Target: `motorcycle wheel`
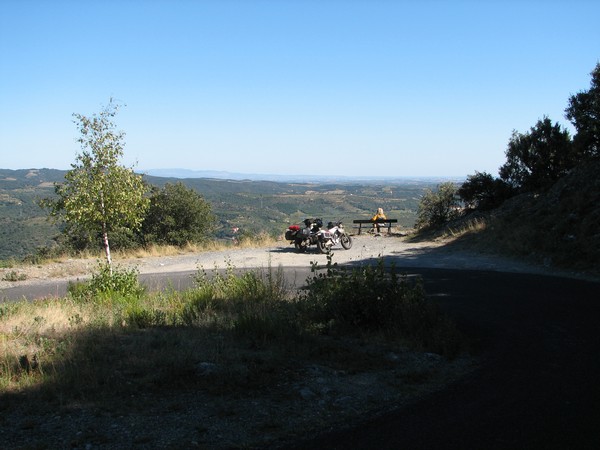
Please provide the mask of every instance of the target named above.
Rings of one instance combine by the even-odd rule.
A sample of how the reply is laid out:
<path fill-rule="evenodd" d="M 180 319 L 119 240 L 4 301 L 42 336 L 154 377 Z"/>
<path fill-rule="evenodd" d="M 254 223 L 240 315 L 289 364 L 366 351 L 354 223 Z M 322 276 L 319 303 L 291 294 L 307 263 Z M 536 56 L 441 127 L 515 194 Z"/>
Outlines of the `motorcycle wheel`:
<path fill-rule="evenodd" d="M 294 244 L 296 249 L 299 252 L 305 252 L 306 250 L 306 246 L 301 245 L 301 243 L 297 241 L 296 240 Z"/>
<path fill-rule="evenodd" d="M 343 248 L 347 250 L 351 248 L 352 246 L 352 239 L 349 235 L 343 234 L 340 238 L 340 242 Z"/>
<path fill-rule="evenodd" d="M 323 241 L 319 240 L 317 242 L 318 251 L 319 249 L 320 253 L 325 254 L 328 252 L 328 248 Z"/>

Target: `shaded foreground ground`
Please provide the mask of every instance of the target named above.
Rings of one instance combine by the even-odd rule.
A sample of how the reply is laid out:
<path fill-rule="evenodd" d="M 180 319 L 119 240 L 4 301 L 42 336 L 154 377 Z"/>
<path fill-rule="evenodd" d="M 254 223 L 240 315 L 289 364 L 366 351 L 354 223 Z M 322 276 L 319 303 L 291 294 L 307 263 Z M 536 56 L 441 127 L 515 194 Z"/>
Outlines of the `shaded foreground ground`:
<path fill-rule="evenodd" d="M 306 435 L 295 435 L 272 444 L 284 448 L 530 448 L 600 448 L 600 389 L 597 384 L 600 374 L 600 340 L 597 336 L 600 307 L 598 303 L 599 283 L 574 279 L 540 275 L 545 270 L 514 261 L 461 251 L 436 244 L 415 245 L 403 243 L 393 237 L 375 238 L 368 236 L 356 240 L 354 250 L 337 252 L 344 263 L 352 265 L 381 255 L 411 276 L 422 275 L 429 296 L 441 304 L 472 339 L 481 363 L 476 371 L 440 392 L 429 394 L 412 404 L 402 405 L 383 415 L 367 417 L 360 424 L 333 430 L 308 441 L 301 441 Z M 318 254 L 299 255 L 284 246 L 275 249 L 249 250 L 231 254 L 231 262 L 237 267 L 265 267 L 270 263 L 305 267 L 312 260 L 325 258 Z M 152 269 L 168 279 L 170 270 L 182 270 L 186 278 L 199 263 L 208 269 L 224 259 L 222 254 L 195 256 L 185 261 L 175 259 L 143 261 L 142 270 L 150 280 L 155 279 Z M 157 441 L 148 436 L 133 442 L 140 448 L 162 448 L 166 442 L 193 442 L 189 439 Z M 11 293 L 39 284 L 31 282 L 10 289 Z M 224 409 L 222 421 L 233 420 Z M 51 289 L 58 289 L 59 283 L 50 279 Z M 72 442 L 85 445 L 86 441 L 76 437 Z M 121 420 L 117 417 L 108 422 L 119 425 Z M 26 428 L 15 433 L 35 432 Z M 10 427 L 10 423 L 3 422 L 3 428 Z M 99 443 L 98 448 L 112 447 Z M 157 415 L 157 426 L 162 422 Z M 227 436 L 222 436 L 224 447 Z M 110 434 L 110 429 L 100 431 Z"/>
<path fill-rule="evenodd" d="M 407 271 L 423 275 L 429 295 L 437 299 L 470 335 L 478 339 L 477 346 L 482 359 L 481 367 L 463 380 L 414 404 L 349 429 L 339 430 L 300 444 L 295 448 L 412 449 L 461 449 L 484 448 L 510 449 L 519 448 L 531 449 L 600 448 L 600 368 L 598 326 L 600 318 L 599 283 L 547 276 L 473 271 L 433 270 L 421 268 Z"/>

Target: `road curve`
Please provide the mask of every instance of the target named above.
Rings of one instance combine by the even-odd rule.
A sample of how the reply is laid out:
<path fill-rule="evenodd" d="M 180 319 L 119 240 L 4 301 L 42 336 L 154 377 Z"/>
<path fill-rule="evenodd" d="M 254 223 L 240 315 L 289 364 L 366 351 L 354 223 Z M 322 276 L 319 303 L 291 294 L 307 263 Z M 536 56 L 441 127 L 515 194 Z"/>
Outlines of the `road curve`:
<path fill-rule="evenodd" d="M 537 274 L 480 270 L 470 270 L 465 264 L 481 265 L 481 261 L 468 258 L 456 259 L 456 252 L 433 249 L 420 254 L 395 251 L 386 254 L 386 263 L 394 262 L 402 273 L 422 276 L 429 296 L 436 301 L 453 317 L 472 340 L 482 363 L 478 370 L 456 383 L 411 405 L 377 418 L 365 418 L 365 422 L 350 429 L 335 430 L 292 446 L 297 449 L 594 449 L 600 448 L 600 340 L 598 336 L 600 318 L 600 283 L 596 282 Z M 65 283 L 52 281 L 34 285 L 2 289 L 2 299 L 29 298 L 51 295 L 64 295 Z M 176 288 L 188 285 L 194 270 L 169 273 L 145 273 L 140 276 L 151 288 L 169 285 Z M 305 263 L 303 273 L 297 267 L 286 269 L 289 277 L 297 282 L 304 280 L 307 272 Z M 315 255 L 292 255 L 307 260 Z M 287 255 L 287 251 L 277 250 L 271 253 Z M 355 261 L 365 262 L 362 253 Z M 464 270 L 455 270 L 448 267 L 460 267 Z"/>
<path fill-rule="evenodd" d="M 457 320 L 462 329 L 474 340 L 475 348 L 482 360 L 481 367 L 466 378 L 409 406 L 377 418 L 366 419 L 364 423 L 351 429 L 332 431 L 292 447 L 299 449 L 594 449 L 600 448 L 600 340 L 598 336 L 600 319 L 600 283 L 539 275 L 495 272 L 415 268 L 401 268 L 407 273 L 423 276 L 427 293 Z"/>

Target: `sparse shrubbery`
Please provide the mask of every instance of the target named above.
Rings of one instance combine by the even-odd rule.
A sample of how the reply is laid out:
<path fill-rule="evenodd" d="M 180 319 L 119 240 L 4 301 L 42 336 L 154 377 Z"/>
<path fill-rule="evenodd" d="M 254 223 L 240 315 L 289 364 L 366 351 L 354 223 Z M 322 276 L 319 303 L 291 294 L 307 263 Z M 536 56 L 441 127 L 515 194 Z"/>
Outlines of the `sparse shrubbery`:
<path fill-rule="evenodd" d="M 453 182 L 446 182 L 438 185 L 436 190 L 427 189 L 419 203 L 415 228 L 422 229 L 436 227 L 442 225 L 459 216 L 461 203 L 458 194 L 458 188 Z"/>
<path fill-rule="evenodd" d="M 307 293 L 301 297 L 300 306 L 309 327 L 316 327 L 324 332 L 333 333 L 381 334 L 390 339 L 400 339 L 409 345 L 424 350 L 438 353 L 454 358 L 460 349 L 461 341 L 458 331 L 454 326 L 441 312 L 436 305 L 427 300 L 420 278 L 412 282 L 405 276 L 398 276 L 394 267 L 386 268 L 384 259 L 380 258 L 376 266 L 366 265 L 349 271 L 338 268 L 328 254 L 328 262 L 326 272 L 318 275 L 309 280 Z"/>
<path fill-rule="evenodd" d="M 233 267 L 229 264 L 224 275 L 215 270 L 211 278 L 203 268 L 199 270 L 195 278 L 196 288 L 186 293 L 188 300 L 184 305 L 182 311 L 182 322 L 187 325 L 208 324 L 219 329 L 225 329 L 259 342 L 273 341 L 277 339 L 295 339 L 299 334 L 299 330 L 293 319 L 291 295 L 287 289 L 281 268 L 275 270 L 271 268 L 265 273 L 258 271 L 251 271 L 236 275 Z"/>
<path fill-rule="evenodd" d="M 323 274 L 317 266 L 305 293 L 297 294 L 287 289 L 281 269 L 238 273 L 231 265 L 224 273 L 216 271 L 210 274 L 198 269 L 195 287 L 182 292 L 176 291 L 146 294 L 138 283 L 136 270 L 113 268 L 112 276 L 107 265 L 102 265 L 89 281 L 71 285 L 66 299 L 14 303 L 0 307 L 0 388 L 4 392 L 35 384 L 45 384 L 61 391 L 59 395 L 104 395 L 116 381 L 121 382 L 132 374 L 138 374 L 149 384 L 184 383 L 198 361 L 233 362 L 244 348 L 263 349 L 279 361 L 306 357 L 318 343 L 323 334 L 347 335 L 357 338 L 371 336 L 452 357 L 460 350 L 460 338 L 455 328 L 425 297 L 421 285 L 386 270 L 383 259 L 376 267 L 367 266 L 344 272 L 331 262 L 331 256 Z M 36 370 L 20 361 L 36 361 Z M 261 371 L 260 364 L 252 370 Z"/>
<path fill-rule="evenodd" d="M 27 279 L 27 275 L 23 273 L 20 273 L 14 270 L 11 270 L 3 275 L 2 280 L 7 281 L 11 281 L 13 282 L 26 280 Z"/>
<path fill-rule="evenodd" d="M 84 282 L 70 283 L 68 287 L 68 291 L 72 297 L 78 300 L 85 300 L 90 301 L 99 299 L 106 299 L 114 296 L 140 298 L 144 292 L 144 288 L 140 284 L 138 280 L 138 271 L 135 269 L 128 269 L 117 267 L 112 269 L 107 263 L 100 263 L 97 272 L 93 274 L 90 280 Z"/>

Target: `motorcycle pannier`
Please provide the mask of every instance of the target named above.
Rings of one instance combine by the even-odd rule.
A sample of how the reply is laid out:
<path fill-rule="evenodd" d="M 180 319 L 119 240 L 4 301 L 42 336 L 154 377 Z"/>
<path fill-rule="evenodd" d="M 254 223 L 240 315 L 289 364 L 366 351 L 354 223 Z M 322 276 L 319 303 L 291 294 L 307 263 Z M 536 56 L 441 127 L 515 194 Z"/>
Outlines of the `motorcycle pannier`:
<path fill-rule="evenodd" d="M 296 234 L 300 228 L 298 225 L 292 225 L 290 226 L 289 226 L 285 233 L 285 239 L 289 241 L 295 240 Z"/>

